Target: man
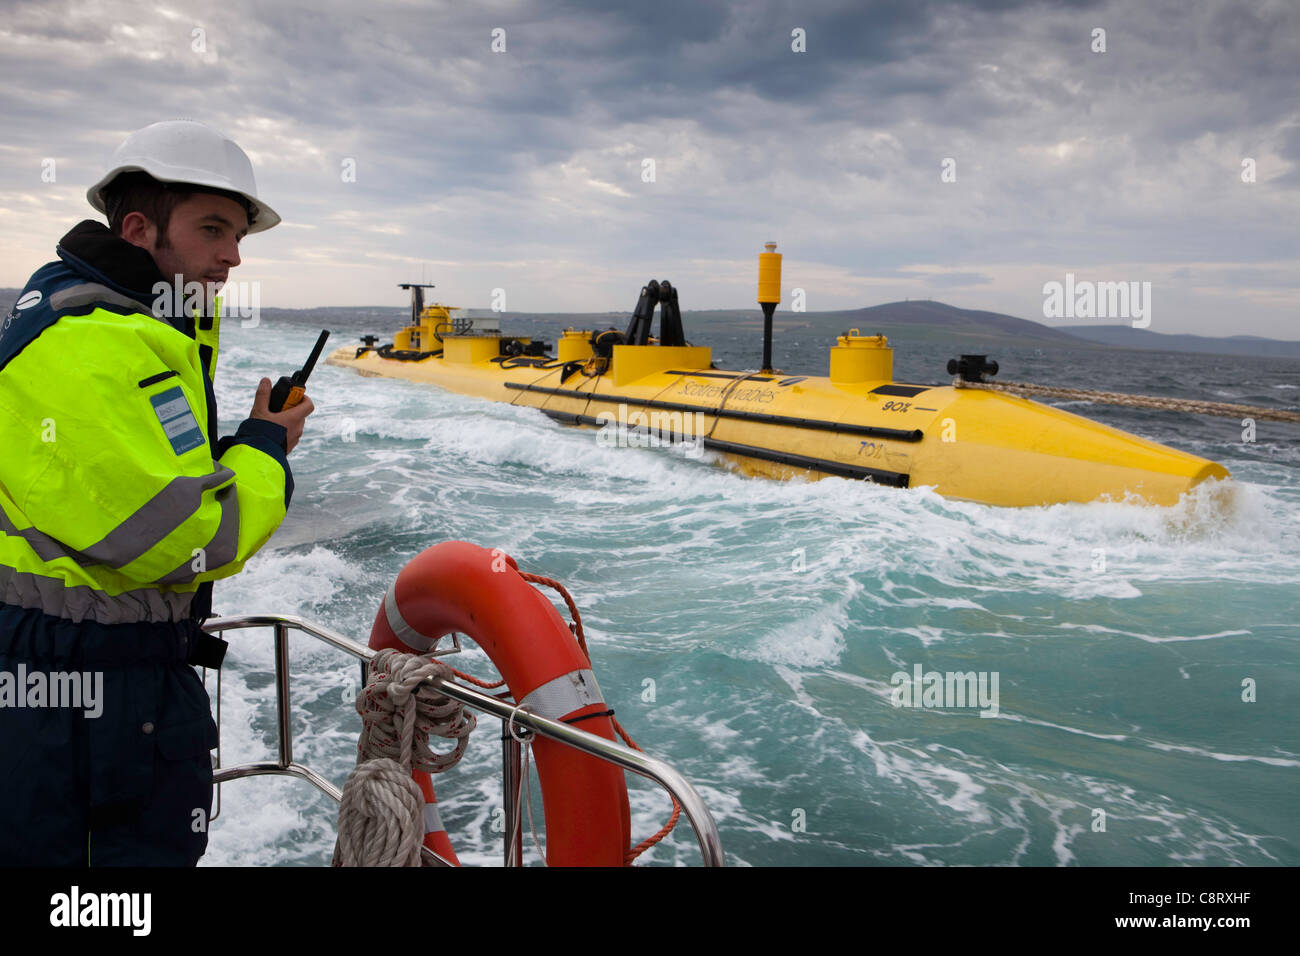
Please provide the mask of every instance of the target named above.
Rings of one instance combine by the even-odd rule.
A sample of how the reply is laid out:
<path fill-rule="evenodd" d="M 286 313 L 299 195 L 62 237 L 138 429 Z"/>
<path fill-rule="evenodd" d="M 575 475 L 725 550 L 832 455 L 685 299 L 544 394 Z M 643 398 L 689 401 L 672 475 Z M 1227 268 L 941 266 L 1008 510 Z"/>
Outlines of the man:
<path fill-rule="evenodd" d="M 0 780 L 0 865 L 194 865 L 205 850 L 212 793 L 211 749 L 217 742 L 208 696 L 191 663 L 218 664 L 225 645 L 200 630 L 211 611 L 211 581 L 234 574 L 268 540 L 283 518 L 294 486 L 286 459 L 314 407 L 309 399 L 275 414 L 269 410 L 270 380 L 260 382 L 250 416 L 232 436 L 217 440 L 213 386 L 220 321 L 210 310 L 187 316 L 162 289 L 202 282 L 209 300 L 239 262 L 239 239 L 275 226 L 280 217 L 257 195 L 250 161 L 234 142 L 196 121 L 168 121 L 138 130 L 119 147 L 106 174 L 86 195 L 111 225 L 85 220 L 62 238 L 57 259 L 35 273 L 0 328 Z"/>

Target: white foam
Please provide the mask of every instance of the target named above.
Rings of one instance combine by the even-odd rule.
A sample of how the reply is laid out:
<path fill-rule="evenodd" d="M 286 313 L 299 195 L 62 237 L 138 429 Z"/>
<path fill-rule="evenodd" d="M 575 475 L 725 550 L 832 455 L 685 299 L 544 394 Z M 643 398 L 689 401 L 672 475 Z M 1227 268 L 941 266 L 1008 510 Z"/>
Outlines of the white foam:
<path fill-rule="evenodd" d="M 799 836 L 764 802 L 773 792 L 805 794 L 818 780 L 862 781 L 862 805 L 900 807 L 922 838 L 871 851 L 880 862 L 940 863 L 962 858 L 972 841 L 995 840 L 999 862 L 1106 863 L 1108 850 L 1086 837 L 1092 807 L 1139 822 L 1149 859 L 1227 862 L 1272 859 L 1258 838 L 1223 820 L 1183 812 L 1157 791 L 991 754 L 1031 754 L 1047 743 L 1150 760 L 1295 767 L 1295 754 L 1209 746 L 1167 730 L 1141 737 L 1133 719 L 1095 723 L 1064 705 L 1032 712 L 1006 692 L 997 720 L 941 711 L 903 713 L 890 705 L 890 685 L 869 675 L 912 666 L 917 648 L 1026 653 L 1043 665 L 1055 639 L 1099 644 L 1112 637 L 1135 641 L 1131 653 L 1176 654 L 1178 677 L 1227 640 L 1250 639 L 1242 620 L 1213 618 L 1240 589 L 1289 587 L 1300 552 L 1294 468 L 1264 445 L 1246 449 L 1252 482 L 1207 483 L 1170 509 L 1114 501 L 1009 510 L 942 498 L 931 489 L 895 490 L 842 479 L 778 482 L 751 478 L 665 450 L 601 448 L 595 430 L 564 428 L 536 412 L 402 382 L 358 378 L 349 370 L 320 367 L 320 406 L 293 461 L 299 480 L 291 535 L 259 554 L 239 576 L 216 586 L 220 610 L 297 612 L 364 636 L 383 590 L 407 558 L 434 541 L 454 536 L 506 549 L 527 568 L 561 578 L 581 605 L 602 686 L 623 719 L 635 708 L 641 673 L 657 677 L 660 697 L 635 734 L 648 751 L 666 757 L 696 783 L 730 844 L 780 847 L 777 859 L 818 859 L 810 844 L 861 854 L 842 833 Z M 206 862 L 324 862 L 332 845 L 332 824 L 314 823 L 315 795 L 304 782 L 227 786 L 227 816 Z M 295 723 L 305 731 L 300 752 L 339 783 L 351 765 L 356 719 L 342 702 L 356 667 L 295 645 Z M 462 861 L 499 865 L 501 836 L 490 828 L 501 799 L 495 721 L 484 722 L 465 760 L 437 788 Z M 225 757 L 263 759 L 273 750 L 269 638 L 239 637 L 227 686 Z M 663 796 L 651 789 L 631 795 L 634 837 L 649 836 L 666 818 Z M 694 864 L 699 855 L 684 824 L 648 861 Z M 248 375 L 222 395 L 224 409 L 251 402 Z M 260 350 L 225 352 L 228 369 L 264 364 Z M 347 557 L 354 535 L 365 541 L 366 565 Z M 475 648 L 457 666 L 483 674 Z M 804 772 L 783 765 L 797 749 L 808 760 Z M 356 442 L 340 441 L 346 424 L 355 429 Z M 790 722 L 804 724 L 796 741 L 789 740 Z"/>

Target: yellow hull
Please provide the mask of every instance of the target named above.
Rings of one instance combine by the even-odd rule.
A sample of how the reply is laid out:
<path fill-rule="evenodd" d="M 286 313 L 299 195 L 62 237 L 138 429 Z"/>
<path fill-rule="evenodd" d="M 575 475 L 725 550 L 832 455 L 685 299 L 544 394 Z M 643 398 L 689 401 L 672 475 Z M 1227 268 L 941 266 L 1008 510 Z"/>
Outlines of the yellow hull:
<path fill-rule="evenodd" d="M 903 385 L 886 380 L 836 381 L 830 378 L 732 372 L 710 368 L 709 348 L 616 345 L 608 372 L 588 377 L 574 364 L 538 359 L 501 359 L 491 338 L 446 336 L 446 353 L 414 361 L 386 359 L 371 350 L 356 358 L 354 347 L 337 349 L 326 361 L 361 373 L 435 384 L 450 391 L 538 409 L 565 423 L 600 426 L 624 421 L 692 440 L 702 437 L 705 448 L 728 456 L 749 474 L 783 478 L 798 474 L 863 478 L 898 487 L 932 486 L 945 496 L 1004 506 L 1028 506 L 1134 497 L 1167 506 L 1205 479 L 1230 477 L 1221 465 L 1033 401 L 991 391 Z"/>

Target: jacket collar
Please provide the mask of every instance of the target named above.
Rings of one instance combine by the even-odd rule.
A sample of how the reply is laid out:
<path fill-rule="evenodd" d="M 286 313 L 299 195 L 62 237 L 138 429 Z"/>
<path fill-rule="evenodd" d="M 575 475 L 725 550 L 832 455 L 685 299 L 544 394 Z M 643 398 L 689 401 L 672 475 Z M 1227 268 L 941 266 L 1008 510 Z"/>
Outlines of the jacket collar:
<path fill-rule="evenodd" d="M 93 220 L 84 220 L 66 234 L 56 248 L 57 255 L 72 269 L 90 279 L 138 301 L 150 309 L 157 295 L 154 291 L 155 283 L 166 282 L 149 252 L 118 237 L 105 225 Z"/>

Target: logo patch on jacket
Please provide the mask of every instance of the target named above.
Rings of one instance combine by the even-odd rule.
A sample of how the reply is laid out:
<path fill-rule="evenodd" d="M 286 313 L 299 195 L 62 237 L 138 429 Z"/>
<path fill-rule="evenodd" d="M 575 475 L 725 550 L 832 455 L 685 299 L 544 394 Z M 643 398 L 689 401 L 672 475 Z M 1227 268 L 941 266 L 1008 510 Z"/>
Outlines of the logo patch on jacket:
<path fill-rule="evenodd" d="M 196 420 L 180 387 L 174 387 L 150 398 L 159 422 L 175 453 L 180 455 L 206 444 L 206 440 Z"/>
<path fill-rule="evenodd" d="M 41 290 L 32 290 L 21 296 L 14 305 L 14 310 L 18 311 L 27 309 L 39 304 L 43 297 Z"/>

